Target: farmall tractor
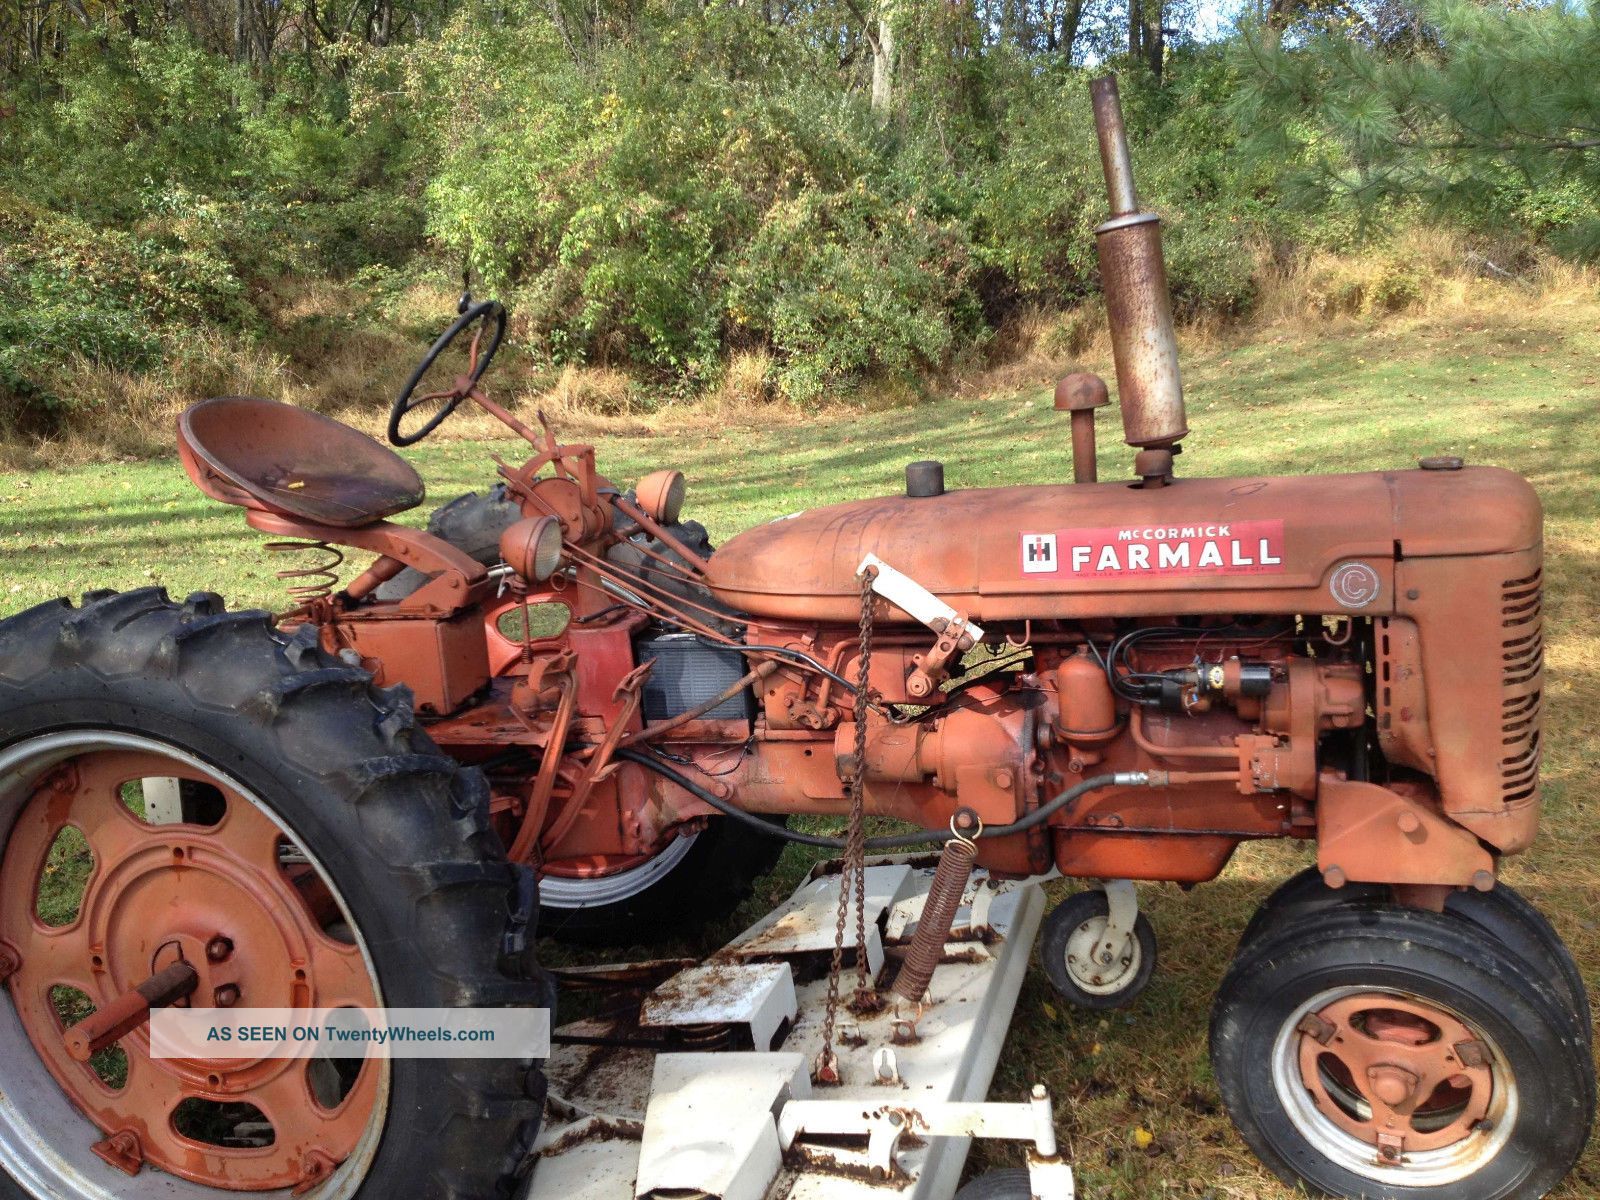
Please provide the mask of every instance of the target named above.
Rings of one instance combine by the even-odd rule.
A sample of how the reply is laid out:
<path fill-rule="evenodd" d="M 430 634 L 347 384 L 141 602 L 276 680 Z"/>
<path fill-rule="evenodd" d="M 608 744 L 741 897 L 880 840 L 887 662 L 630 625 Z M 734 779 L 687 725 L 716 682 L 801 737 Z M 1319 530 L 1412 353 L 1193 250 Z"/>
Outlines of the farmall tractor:
<path fill-rule="evenodd" d="M 1126 442 L 1137 449 L 1136 479 L 1096 482 L 1094 415 L 1107 389 L 1089 375 L 1066 379 L 1074 482 L 947 491 L 938 463 L 911 463 L 904 493 L 809 510 L 746 531 L 715 550 L 684 512 L 684 476 L 663 468 L 626 487 L 602 475 L 593 449 L 528 426 L 489 397 L 483 380 L 506 329 L 498 303 L 465 303 L 392 410 L 390 441 L 410 446 L 474 402 L 533 446 L 525 463 L 498 462 L 495 489 L 447 504 L 425 531 L 388 520 L 423 501 L 423 483 L 403 458 L 338 422 L 264 399 L 210 399 L 181 417 L 181 461 L 196 485 L 284 548 L 309 549 L 286 613 L 231 612 L 209 592 L 176 603 L 155 587 L 47 603 L 0 623 L 0 1196 L 201 1198 L 242 1191 L 342 1199 L 893 1194 L 949 1195 L 972 1135 L 1029 1141 L 1029 1172 L 981 1178 L 975 1196 L 1067 1195 L 1043 1090 L 1015 1105 L 982 1103 L 1035 928 L 1045 972 L 1066 999 L 1091 1010 L 1129 1003 L 1151 978 L 1157 947 L 1131 881 L 1211 881 L 1246 839 L 1314 839 L 1318 863 L 1268 899 L 1241 938 L 1210 1018 L 1212 1070 L 1240 1135 L 1275 1173 L 1318 1194 L 1415 1200 L 1507 1200 L 1545 1195 L 1584 1147 L 1595 1101 L 1587 998 L 1571 957 L 1543 916 L 1497 877 L 1502 858 L 1528 848 L 1539 822 L 1541 509 L 1529 485 L 1511 472 L 1440 457 L 1415 468 L 1313 478 L 1183 478 L 1173 461 L 1187 432 L 1156 220 L 1136 200 L 1113 80 L 1093 89 L 1113 216 L 1097 230 Z M 794 840 L 836 850 L 788 905 L 704 965 L 670 961 L 557 972 L 572 987 L 612 998 L 558 1035 L 551 1059 L 154 1059 L 146 1019 L 162 1005 L 357 1008 L 551 1005 L 536 935 L 636 944 L 728 914 Z M 69 912 L 46 902 L 67 834 L 94 860 Z M 619 1056 L 647 1054 L 634 1108 L 597 1094 Z M 1039 876 L 1092 880 L 1043 919 Z M 848 818 L 843 840 L 786 828 L 799 816 Z M 339 587 L 336 565 L 346 551 L 376 556 Z M 866 837 L 866 819 L 892 818 L 912 831 Z"/>

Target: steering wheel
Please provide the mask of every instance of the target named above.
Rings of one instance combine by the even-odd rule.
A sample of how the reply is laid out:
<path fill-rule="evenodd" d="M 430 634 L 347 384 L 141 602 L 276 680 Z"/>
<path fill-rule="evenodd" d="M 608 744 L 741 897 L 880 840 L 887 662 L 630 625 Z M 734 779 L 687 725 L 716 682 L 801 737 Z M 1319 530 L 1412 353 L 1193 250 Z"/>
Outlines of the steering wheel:
<path fill-rule="evenodd" d="M 390 444 L 403 447 L 413 445 L 431 434 L 460 404 L 477 390 L 477 385 L 503 341 L 507 320 L 506 308 L 497 301 L 484 301 L 465 308 L 455 322 L 438 338 L 410 376 L 391 410 L 387 434 Z M 457 375 L 448 389 L 413 395 L 425 376 L 446 351 L 470 328 L 472 332 L 466 355 L 465 372 Z M 415 433 L 406 434 L 400 429 L 403 419 L 417 409 L 435 403 L 441 404 L 439 408 Z"/>

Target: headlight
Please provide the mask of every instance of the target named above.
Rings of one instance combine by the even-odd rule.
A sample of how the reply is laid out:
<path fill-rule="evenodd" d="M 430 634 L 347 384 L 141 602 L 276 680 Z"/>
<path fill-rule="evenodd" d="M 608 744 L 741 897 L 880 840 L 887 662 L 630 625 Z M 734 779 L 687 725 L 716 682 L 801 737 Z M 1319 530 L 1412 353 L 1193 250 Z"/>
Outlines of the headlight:
<path fill-rule="evenodd" d="M 543 583 L 556 573 L 561 566 L 563 542 L 561 522 L 554 516 L 523 518 L 505 530 L 500 539 L 501 556 L 521 577 L 534 582 Z"/>
<path fill-rule="evenodd" d="M 640 479 L 635 490 L 639 507 L 656 523 L 669 525 L 677 523 L 682 510 L 686 491 L 686 481 L 682 472 L 674 469 L 654 471 Z"/>

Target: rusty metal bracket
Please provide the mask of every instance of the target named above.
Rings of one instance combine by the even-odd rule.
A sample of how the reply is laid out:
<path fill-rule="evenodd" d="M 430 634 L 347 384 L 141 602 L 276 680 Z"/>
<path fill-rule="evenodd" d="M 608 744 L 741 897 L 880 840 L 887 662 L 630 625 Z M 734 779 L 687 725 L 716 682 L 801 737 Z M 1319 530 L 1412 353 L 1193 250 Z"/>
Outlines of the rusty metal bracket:
<path fill-rule="evenodd" d="M 66 1030 L 63 1039 L 67 1051 L 74 1059 L 85 1062 L 146 1022 L 153 1008 L 170 1006 L 193 992 L 199 984 L 198 972 L 189 962 L 179 961 L 149 977 L 107 1005 Z"/>
<path fill-rule="evenodd" d="M 984 631 L 912 579 L 898 571 L 874 554 L 866 554 L 857 569 L 858 576 L 873 570 L 871 586 L 874 593 L 900 608 L 920 623 L 937 633 L 943 633 L 946 627 L 953 623 L 975 644 L 983 639 Z"/>
<path fill-rule="evenodd" d="M 908 694 L 915 699 L 931 698 L 950 674 L 950 665 L 959 655 L 972 648 L 975 642 L 967 631 L 969 624 L 965 613 L 958 613 L 953 619 L 935 618 L 933 626 L 937 635 L 934 645 L 927 653 L 914 655 L 912 660 L 915 665 L 906 680 Z"/>
<path fill-rule="evenodd" d="M 863 1164 L 870 1179 L 887 1180 L 896 1174 L 895 1152 L 905 1137 L 999 1138 L 1030 1143 L 1029 1168 L 1031 1194 L 1041 1200 L 1072 1200 L 1073 1186 L 1070 1168 L 1059 1156 L 1050 1095 L 1043 1085 L 1035 1085 L 1028 1102 L 1012 1103 L 946 1101 L 868 1106 L 859 1100 L 793 1099 L 784 1105 L 777 1118 L 779 1145 L 788 1153 L 807 1135 L 825 1138 L 866 1137 L 867 1143 Z"/>
<path fill-rule="evenodd" d="M 113 1167 L 131 1176 L 138 1175 L 145 1161 L 142 1145 L 137 1135 L 132 1130 L 124 1130 L 113 1134 L 92 1146 L 92 1152 Z"/>
<path fill-rule="evenodd" d="M 613 700 L 621 702 L 622 707 L 608 727 L 602 741 L 586 765 L 564 806 L 561 815 L 541 841 L 547 850 L 557 845 L 579 816 L 594 786 L 615 772 L 621 765 L 619 761 L 613 761 L 612 756 L 642 702 L 642 688 L 654 665 L 652 660 L 638 665 L 619 682 L 613 692 Z"/>
<path fill-rule="evenodd" d="M 532 790 L 522 824 L 508 853 L 512 862 L 526 861 L 538 845 L 558 774 L 566 740 L 576 708 L 578 686 L 570 673 L 562 673 L 557 685 L 560 695 L 552 720 L 550 734 L 546 741 L 539 771 Z"/>
<path fill-rule="evenodd" d="M 1100 941 L 1092 952 L 1101 964 L 1110 965 L 1121 955 L 1133 936 L 1138 916 L 1138 900 L 1136 887 L 1130 879 L 1104 881 L 1100 886 L 1107 897 L 1108 911 L 1107 922 Z"/>

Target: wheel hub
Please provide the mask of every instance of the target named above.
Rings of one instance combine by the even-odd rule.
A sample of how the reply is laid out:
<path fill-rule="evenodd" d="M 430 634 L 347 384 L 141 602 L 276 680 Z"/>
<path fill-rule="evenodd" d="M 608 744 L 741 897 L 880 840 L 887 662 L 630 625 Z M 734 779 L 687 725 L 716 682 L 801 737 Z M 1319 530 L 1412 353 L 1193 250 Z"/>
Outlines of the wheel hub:
<path fill-rule="evenodd" d="M 1299 1077 L 1318 1114 L 1343 1131 L 1370 1144 L 1381 1162 L 1400 1165 L 1405 1154 L 1440 1150 L 1461 1143 L 1481 1130 L 1494 1101 L 1494 1077 L 1484 1044 L 1459 1017 L 1427 1002 L 1381 993 L 1355 993 L 1330 1002 L 1304 1017 L 1297 1028 Z"/>
<path fill-rule="evenodd" d="M 1137 937 L 1130 933 L 1119 947 L 1107 953 L 1103 948 L 1108 917 L 1096 915 L 1079 924 L 1068 937 L 1066 957 L 1068 971 L 1084 990 L 1098 994 L 1107 994 L 1118 991 L 1129 980 L 1137 976 L 1140 966 L 1140 950 Z"/>
<path fill-rule="evenodd" d="M 68 759 L 42 778 L 16 818 L 0 869 L 0 947 L 15 967 L 4 980 L 28 1038 L 48 1070 L 80 1111 L 106 1135 L 94 1153 L 131 1174 L 148 1164 L 203 1185 L 238 1190 L 264 1190 L 315 1184 L 354 1151 L 375 1110 L 379 1072 L 372 1063 L 346 1069 L 349 1085 L 330 1090 L 318 1079 L 331 1068 L 327 1059 L 152 1059 L 148 1031 L 141 1025 L 119 1041 L 123 1065 L 79 1062 L 63 1043 L 63 1027 L 107 1007 L 161 969 L 187 962 L 200 980 L 184 1003 L 197 1007 L 376 1007 L 376 991 L 360 947 L 331 937 L 316 910 L 332 901 L 313 870 L 295 867 L 293 843 L 261 807 L 184 763 L 153 753 L 104 749 Z M 127 786 L 145 778 L 175 778 L 217 788 L 225 806 L 214 824 L 151 824 L 129 806 Z M 40 893 L 60 884 L 52 850 L 68 828 L 76 829 L 92 859 L 70 918 L 52 925 L 41 918 Z M 70 994 L 78 1011 L 66 1012 L 62 996 Z"/>

